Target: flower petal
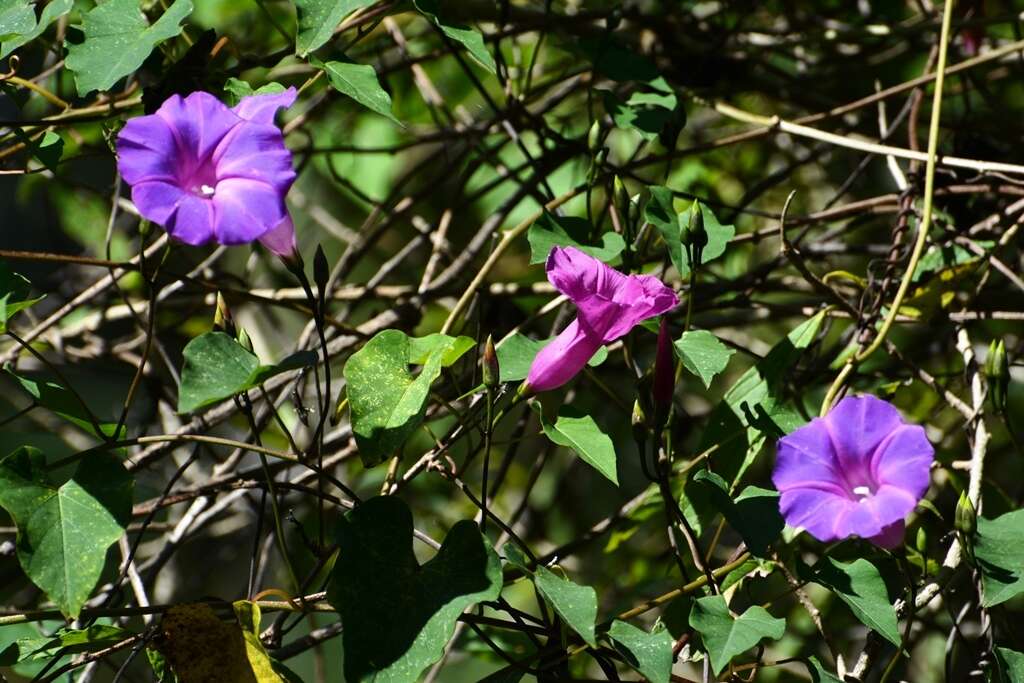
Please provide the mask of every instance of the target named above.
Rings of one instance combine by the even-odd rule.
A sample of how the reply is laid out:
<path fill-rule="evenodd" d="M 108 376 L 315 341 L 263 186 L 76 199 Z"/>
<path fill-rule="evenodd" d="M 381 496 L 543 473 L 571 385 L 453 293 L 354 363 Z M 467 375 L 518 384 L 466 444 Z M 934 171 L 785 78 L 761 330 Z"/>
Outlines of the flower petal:
<path fill-rule="evenodd" d="M 837 537 L 855 536 L 870 538 L 882 533 L 883 529 L 904 519 L 916 506 L 917 498 L 900 488 L 891 486 L 882 486 L 878 491 L 848 508 L 842 516 L 834 519 L 835 530 Z"/>
<path fill-rule="evenodd" d="M 789 526 L 803 528 L 820 541 L 826 542 L 842 538 L 848 535 L 837 529 L 833 520 L 843 517 L 859 504 L 854 501 L 828 491 L 804 488 L 783 491 L 780 498 L 780 511 Z"/>
<path fill-rule="evenodd" d="M 817 417 L 806 425 L 781 438 L 778 443 L 776 461 L 772 476 L 773 483 L 780 492 L 795 488 L 808 487 L 832 490 L 845 495 L 852 490 L 842 473 L 835 455 L 831 438 L 823 420 Z"/>
<path fill-rule="evenodd" d="M 185 98 L 175 95 L 167 99 L 157 111 L 155 115 L 163 119 L 174 134 L 177 145 L 178 160 L 181 165 L 179 178 L 190 177 L 195 171 L 211 154 L 227 133 L 243 121 L 214 96 L 206 92 L 198 91 L 190 94 Z"/>
<path fill-rule="evenodd" d="M 296 253 L 297 249 L 295 229 L 292 220 L 290 216 L 286 216 L 283 220 L 270 230 L 262 235 L 259 239 L 260 243 L 267 249 L 278 256 L 284 258 L 290 258 Z"/>
<path fill-rule="evenodd" d="M 930 484 L 930 471 L 934 456 L 934 449 L 928 440 L 924 429 L 917 425 L 901 425 L 877 446 L 871 460 L 871 469 L 875 480 L 881 484 L 887 484 L 900 487 L 918 499 L 922 497 Z"/>
<path fill-rule="evenodd" d="M 214 238 L 214 211 L 212 202 L 188 193 L 183 192 L 180 200 L 176 206 L 174 211 L 165 223 L 164 228 L 172 238 L 190 245 L 196 246 L 211 242 Z"/>
<path fill-rule="evenodd" d="M 627 283 L 629 277 L 598 260 L 573 247 L 554 247 L 549 254 L 546 263 L 546 270 L 549 281 L 562 293 L 574 301 L 599 294 L 608 300 L 614 301 L 617 291 Z"/>
<path fill-rule="evenodd" d="M 288 216 L 282 195 L 274 188 L 260 181 L 241 178 L 230 178 L 218 182 L 216 194 L 212 201 L 215 208 L 214 229 L 218 243 L 229 245 L 244 244 L 259 238 L 278 225 Z"/>
<path fill-rule="evenodd" d="M 274 126 L 246 122 L 239 125 L 223 138 L 212 155 L 218 181 L 229 178 L 240 178 L 258 180 L 273 187 L 282 195 L 287 192 L 296 176 L 292 166 L 292 154 L 284 145 L 283 137 L 280 130 Z"/>
<path fill-rule="evenodd" d="M 870 395 L 843 398 L 825 417 L 824 422 L 832 439 L 837 459 L 848 481 L 856 486 L 871 482 L 871 457 L 880 443 L 893 431 L 904 424 L 898 410 L 887 402 Z"/>
<path fill-rule="evenodd" d="M 293 104 L 297 96 L 297 91 L 293 86 L 282 92 L 244 96 L 238 104 L 231 110 L 242 119 L 256 123 L 273 125 L 275 116 L 279 109 L 286 109 Z"/>
<path fill-rule="evenodd" d="M 905 533 L 906 526 L 904 521 L 901 520 L 883 528 L 880 533 L 867 539 L 876 545 L 890 550 L 899 547 L 902 543 Z"/>
<path fill-rule="evenodd" d="M 175 182 L 179 176 L 177 148 L 174 135 L 163 118 L 154 115 L 131 118 L 118 135 L 117 142 L 118 169 L 125 181 L 131 185 L 151 181 Z"/>
<path fill-rule="evenodd" d="M 538 353 L 532 362 L 526 382 L 530 389 L 535 392 L 547 391 L 561 386 L 573 378 L 586 364 L 602 345 L 600 338 L 587 333 L 576 318 L 558 336 Z"/>

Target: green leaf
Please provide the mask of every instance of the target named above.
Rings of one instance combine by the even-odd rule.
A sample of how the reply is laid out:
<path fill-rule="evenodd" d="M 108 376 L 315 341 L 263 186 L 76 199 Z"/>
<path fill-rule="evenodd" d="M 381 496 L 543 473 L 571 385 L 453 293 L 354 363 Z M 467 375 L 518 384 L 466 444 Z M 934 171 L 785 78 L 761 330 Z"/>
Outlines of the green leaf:
<path fill-rule="evenodd" d="M 6 332 L 8 320 L 19 311 L 29 307 L 40 301 L 43 297 L 30 298 L 31 286 L 30 281 L 21 275 L 11 270 L 6 261 L 0 259 L 0 333 Z"/>
<path fill-rule="evenodd" d="M 40 140 L 31 142 L 30 149 L 32 156 L 36 159 L 51 171 L 55 170 L 62 156 L 64 145 L 63 139 L 59 134 L 52 131 L 47 131 Z"/>
<path fill-rule="evenodd" d="M 555 246 L 571 246 L 606 263 L 618 256 L 625 248 L 625 242 L 620 234 L 608 231 L 600 237 L 600 244 L 596 243 L 590 238 L 593 228 L 588 219 L 577 217 L 559 217 L 544 211 L 541 217 L 530 226 L 527 236 L 531 249 L 531 264 L 545 263 L 549 254 Z"/>
<path fill-rule="evenodd" d="M 437 332 L 423 337 L 409 338 L 409 364 L 424 365 L 436 351 L 441 353 L 441 367 L 449 367 L 459 360 L 464 354 L 476 346 L 475 340 L 467 336 L 451 337 Z"/>
<path fill-rule="evenodd" d="M 718 475 L 704 469 L 695 474 L 692 481 L 694 485 L 700 484 L 708 490 L 707 499 L 714 508 L 723 514 L 730 525 L 740 534 L 751 553 L 758 557 L 765 557 L 770 544 L 779 537 L 785 525 L 778 508 L 779 492 L 752 486 L 746 488 L 734 501 L 730 496 L 730 486 Z M 691 494 L 693 487 L 687 488 Z"/>
<path fill-rule="evenodd" d="M 374 4 L 376 0 L 295 0 L 298 17 L 298 30 L 296 38 L 296 52 L 303 57 L 325 44 L 333 35 L 334 31 L 344 18 L 356 10 Z"/>
<path fill-rule="evenodd" d="M 719 674 L 733 658 L 758 644 L 764 638 L 778 640 L 785 634 L 786 620 L 772 617 L 765 609 L 759 606 L 752 606 L 737 618 L 732 617 L 724 597 L 717 595 L 696 599 L 690 613 L 689 624 L 701 634 L 704 645 L 709 655 L 715 674 Z"/>
<path fill-rule="evenodd" d="M 691 266 L 685 248 L 681 241 L 681 229 L 687 225 L 689 220 L 689 211 L 677 215 L 674 209 L 673 194 L 669 188 L 656 186 L 650 188 L 651 198 L 644 208 L 644 216 L 658 230 L 666 244 L 673 264 L 682 277 L 689 277 Z M 729 241 L 735 236 L 735 227 L 731 225 L 722 225 L 712 211 L 704 203 L 699 203 L 708 240 L 701 253 L 701 267 L 725 253 Z"/>
<path fill-rule="evenodd" d="M 226 96 L 225 98 L 228 105 L 232 107 L 236 106 L 245 97 L 254 95 L 273 94 L 284 92 L 286 89 L 282 84 L 275 82 L 268 83 L 255 89 L 247 82 L 237 78 L 231 77 L 226 82 L 223 89 Z"/>
<path fill-rule="evenodd" d="M 38 380 L 17 374 L 8 368 L 7 374 L 12 377 L 35 402 L 85 431 L 95 435 L 100 438 L 113 438 L 117 426 L 115 421 L 96 416 L 99 422 L 99 434 L 96 430 L 85 408 L 76 395 L 62 385 L 43 380 Z M 117 437 L 120 438 L 124 433 L 124 427 Z"/>
<path fill-rule="evenodd" d="M 862 558 L 846 564 L 824 556 L 813 568 L 807 578 L 831 590 L 848 605 L 861 622 L 881 635 L 895 645 L 899 646 L 901 642 L 896 611 L 890 600 L 886 586 L 877 568 L 869 561 Z"/>
<path fill-rule="evenodd" d="M 21 652 L 18 661 L 50 659 L 59 656 L 101 650 L 131 637 L 133 633 L 122 628 L 108 625 L 95 624 L 85 629 L 60 629 L 51 637 L 24 639 L 17 641 Z"/>
<path fill-rule="evenodd" d="M 620 653 L 630 666 L 652 683 L 666 683 L 670 681 L 673 662 L 673 638 L 665 628 L 648 633 L 623 621 L 616 620 L 612 624 L 608 633 Z"/>
<path fill-rule="evenodd" d="M 66 67 L 74 73 L 78 95 L 83 96 L 95 90 L 109 90 L 118 80 L 137 70 L 157 45 L 182 33 L 181 23 L 193 10 L 192 0 L 175 0 L 155 23 L 150 25 L 140 9 L 138 0 L 107 0 L 84 15 L 82 29 L 84 36 L 83 42 L 77 44 L 67 43 Z"/>
<path fill-rule="evenodd" d="M 58 487 L 48 481 L 44 456 L 36 449 L 23 447 L 0 461 L 0 504 L 13 519 L 17 527 L 17 555 L 24 572 L 57 606 L 63 614 L 75 619 L 98 581 L 104 565 L 108 547 L 121 537 L 131 517 L 133 480 L 117 458 L 107 453 L 95 452 L 83 459 L 71 479 Z"/>
<path fill-rule="evenodd" d="M 36 19 L 32 4 L 25 0 L 0 0 L 0 41 L 4 41 L 29 32 L 35 27 Z"/>
<path fill-rule="evenodd" d="M 181 378 L 178 406 L 179 413 L 188 413 L 257 387 L 272 376 L 317 363 L 316 353 L 305 351 L 296 353 L 275 365 L 261 365 L 257 357 L 224 332 L 213 331 L 202 334 L 188 343 L 183 351 L 184 361 Z"/>
<path fill-rule="evenodd" d="M 1002 515 L 994 520 L 979 518 L 974 546 L 974 554 L 982 574 L 983 607 L 992 607 L 1008 600 L 1024 591 L 1024 510 L 1017 510 Z"/>
<path fill-rule="evenodd" d="M 1008 683 L 1024 683 L 1024 654 L 1007 648 L 1000 647 L 996 647 L 995 651 L 999 669 L 1002 675 L 1002 680 Z"/>
<path fill-rule="evenodd" d="M 712 380 L 716 375 L 724 370 L 735 350 L 725 345 L 712 333 L 705 330 L 687 330 L 679 339 L 674 342 L 676 353 L 688 370 L 701 379 L 707 389 L 709 388 Z"/>
<path fill-rule="evenodd" d="M 373 111 L 386 117 L 394 122 L 399 123 L 392 113 L 392 102 L 390 96 L 381 85 L 376 72 L 372 66 L 345 61 L 332 61 L 324 63 L 312 57 L 309 63 L 325 72 L 332 87 Z"/>
<path fill-rule="evenodd" d="M 500 382 L 504 383 L 522 380 L 528 376 L 530 367 L 537 353 L 556 338 L 554 337 L 542 340 L 533 340 L 517 332 L 496 347 L 499 362 L 500 376 Z M 589 367 L 597 367 L 607 359 L 608 353 L 606 347 L 601 347 L 588 362 Z"/>
<path fill-rule="evenodd" d="M 496 74 L 497 68 L 493 57 L 487 49 L 482 36 L 479 32 L 467 26 L 449 21 L 439 15 L 439 11 L 442 4 L 440 0 L 414 0 L 415 7 L 419 11 L 433 23 L 449 38 L 462 44 L 476 61 L 491 73 Z"/>
<path fill-rule="evenodd" d="M 544 566 L 538 566 L 534 575 L 534 580 L 537 590 L 544 599 L 567 625 L 593 647 L 597 647 L 595 627 L 597 615 L 597 595 L 592 587 L 579 585 L 556 574 Z"/>
<path fill-rule="evenodd" d="M 466 520 L 454 524 L 434 558 L 421 566 L 412 550 L 414 520 L 406 504 L 396 497 L 377 497 L 362 503 L 343 517 L 335 534 L 340 553 L 328 587 L 328 600 L 340 613 L 343 627 L 344 677 L 347 682 L 399 683 L 416 681 L 423 670 L 440 659 L 460 614 L 475 603 L 497 599 L 503 585 L 499 558 L 473 522 Z"/>
<path fill-rule="evenodd" d="M 4 37 L 4 30 L 0 28 L 0 59 L 4 59 L 15 50 L 40 36 L 53 22 L 70 11 L 73 5 L 73 0 L 52 0 L 44 6 L 38 21 L 36 23 L 35 12 L 31 8 L 32 4 L 26 0 L 6 0 L 8 6 L 27 6 L 31 15 L 32 25 L 26 31 L 16 31 Z M 0 1 L 0 8 L 4 7 L 4 3 Z M 18 26 L 25 27 L 25 23 Z"/>
<path fill-rule="evenodd" d="M 583 413 L 573 406 L 563 406 L 559 409 L 556 421 L 553 425 L 545 418 L 540 402 L 534 401 L 530 404 L 539 415 L 544 433 L 555 444 L 570 448 L 574 451 L 587 463 L 612 482 L 618 486 L 616 452 L 612 440 L 603 432 L 591 416 Z"/>
<path fill-rule="evenodd" d="M 401 447 L 422 421 L 431 385 L 438 377 L 447 361 L 455 359 L 472 345 L 467 346 L 466 337 L 454 338 L 443 335 L 431 335 L 429 342 L 412 340 L 400 330 L 384 330 L 376 335 L 349 359 L 344 368 L 353 429 L 364 466 L 370 467 L 379 464 Z M 407 367 L 414 362 L 423 366 L 418 376 L 414 377 Z"/>
<path fill-rule="evenodd" d="M 843 681 L 825 669 L 819 660 L 814 655 L 807 658 L 806 664 L 813 683 L 843 683 Z"/>
<path fill-rule="evenodd" d="M 801 354 L 815 339 L 825 314 L 819 313 L 793 330 L 753 367 L 743 374 L 712 411 L 698 448 L 698 453 L 717 445 L 712 458 L 714 469 L 732 488 L 759 454 L 767 437 L 774 438 L 798 428 L 804 422 L 800 415 L 788 405 L 781 392 L 786 376 L 799 359 Z M 691 495 L 691 487 L 688 482 L 685 512 L 692 525 L 699 531 L 715 511 L 698 491 Z"/>
<path fill-rule="evenodd" d="M 685 123 L 685 110 L 681 107 L 675 94 L 662 77 L 660 77 L 650 84 L 651 90 L 633 92 L 625 102 L 611 91 L 605 91 L 603 95 L 605 109 L 619 129 L 637 131 L 645 140 L 652 141 L 657 139 L 670 148 Z"/>

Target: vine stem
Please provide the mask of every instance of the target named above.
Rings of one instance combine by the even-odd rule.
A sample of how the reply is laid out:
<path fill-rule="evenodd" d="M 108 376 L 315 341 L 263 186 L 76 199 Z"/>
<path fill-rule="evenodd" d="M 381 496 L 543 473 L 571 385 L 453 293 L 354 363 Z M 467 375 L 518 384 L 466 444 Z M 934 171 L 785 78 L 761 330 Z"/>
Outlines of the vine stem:
<path fill-rule="evenodd" d="M 934 190 L 939 130 L 952 11 L 956 0 L 948 0 L 944 5 L 929 131 L 926 159 L 924 200 L 921 220 L 916 241 L 908 264 L 896 294 L 878 331 L 872 342 L 849 359 L 829 389 L 821 408 L 821 416 L 826 414 L 846 379 L 856 366 L 871 356 L 884 342 L 910 287 L 911 280 L 923 253 L 932 219 L 934 204 Z M 945 157 L 945 162 L 949 163 L 950 159 Z"/>

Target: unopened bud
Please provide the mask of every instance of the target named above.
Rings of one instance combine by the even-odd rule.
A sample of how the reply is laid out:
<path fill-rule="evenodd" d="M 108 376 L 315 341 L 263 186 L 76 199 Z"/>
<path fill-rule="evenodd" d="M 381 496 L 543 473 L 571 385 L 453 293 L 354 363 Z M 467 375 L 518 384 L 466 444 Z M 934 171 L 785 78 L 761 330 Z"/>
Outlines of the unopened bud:
<path fill-rule="evenodd" d="M 616 175 L 613 180 L 613 192 L 612 201 L 620 220 L 628 224 L 630 207 L 631 202 L 628 190 L 620 177 Z"/>
<path fill-rule="evenodd" d="M 482 357 L 482 375 L 483 383 L 487 388 L 492 389 L 498 386 L 500 382 L 500 369 L 499 362 L 493 340 L 490 334 L 485 341 Z"/>
<path fill-rule="evenodd" d="M 218 291 L 216 296 L 215 313 L 213 325 L 214 329 L 226 332 L 229 334 L 234 334 L 234 326 L 232 316 L 227 304 L 221 292 Z"/>
<path fill-rule="evenodd" d="M 919 527 L 916 534 L 915 549 L 923 555 L 926 555 L 928 546 L 928 536 L 924 527 Z"/>
<path fill-rule="evenodd" d="M 1005 411 L 1010 380 L 1009 365 L 1007 358 L 1004 341 L 1000 339 L 991 341 L 985 366 L 985 373 L 988 384 L 989 397 L 996 412 L 1001 413 Z"/>
<path fill-rule="evenodd" d="M 687 239 L 690 244 L 703 248 L 707 244 L 708 238 L 704 223 L 703 213 L 699 202 L 695 200 L 691 207 L 687 230 Z"/>
<path fill-rule="evenodd" d="M 667 320 L 663 317 L 660 324 L 657 343 L 652 391 L 652 395 L 656 413 L 656 421 L 659 426 L 664 423 L 672 403 L 675 381 L 674 355 Z"/>
<path fill-rule="evenodd" d="M 326 290 L 327 283 L 330 275 L 330 268 L 328 264 L 326 256 L 321 245 L 318 245 L 314 258 L 313 267 L 314 281 L 318 288 L 320 295 L 323 296 Z"/>
<path fill-rule="evenodd" d="M 592 155 L 596 156 L 602 148 L 602 128 L 599 120 L 595 120 L 589 130 L 587 138 L 588 149 Z"/>
<path fill-rule="evenodd" d="M 244 328 L 239 328 L 238 330 L 237 339 L 238 343 L 246 350 L 251 353 L 254 353 L 254 348 L 250 337 Z"/>
<path fill-rule="evenodd" d="M 597 151 L 588 170 L 587 179 L 588 184 L 592 185 L 595 183 L 607 157 L 607 148 L 602 148 Z"/>
<path fill-rule="evenodd" d="M 140 219 L 138 226 L 138 232 L 140 237 L 144 238 L 148 236 L 151 230 L 151 222 L 146 219 Z"/>
<path fill-rule="evenodd" d="M 974 506 L 965 490 L 961 495 L 957 504 L 955 512 L 954 525 L 955 529 L 968 540 L 972 539 L 977 527 L 977 514 Z"/>

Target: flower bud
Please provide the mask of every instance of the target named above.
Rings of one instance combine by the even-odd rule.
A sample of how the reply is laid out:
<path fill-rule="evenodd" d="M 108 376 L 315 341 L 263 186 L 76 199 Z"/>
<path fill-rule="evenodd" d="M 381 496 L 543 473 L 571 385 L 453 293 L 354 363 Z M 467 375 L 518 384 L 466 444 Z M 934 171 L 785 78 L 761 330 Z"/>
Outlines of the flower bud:
<path fill-rule="evenodd" d="M 928 544 L 928 536 L 924 526 L 918 528 L 916 536 L 915 548 L 922 555 L 926 555 Z"/>
<path fill-rule="evenodd" d="M 322 298 L 324 294 L 330 274 L 330 270 L 325 253 L 322 248 L 322 245 L 318 245 L 314 258 L 313 266 L 314 281 Z"/>
<path fill-rule="evenodd" d="M 592 155 L 596 156 L 602 148 L 602 128 L 599 120 L 595 120 L 589 130 L 587 138 L 588 149 Z"/>
<path fill-rule="evenodd" d="M 237 339 L 238 343 L 246 350 L 251 353 L 254 353 L 254 348 L 250 337 L 244 328 L 239 328 L 238 330 Z"/>
<path fill-rule="evenodd" d="M 221 292 L 218 291 L 216 297 L 215 312 L 213 324 L 214 329 L 222 331 L 234 335 L 234 326 L 232 316 L 227 304 Z"/>
<path fill-rule="evenodd" d="M 672 348 L 672 342 L 666 320 L 663 316 L 659 329 L 655 362 L 652 394 L 656 415 L 656 422 L 659 426 L 664 424 L 672 404 L 675 380 L 674 356 Z"/>
<path fill-rule="evenodd" d="M 490 389 L 497 387 L 500 382 L 500 370 L 499 363 L 492 337 L 490 334 L 486 339 L 482 356 L 482 374 L 483 384 Z"/>
<path fill-rule="evenodd" d="M 991 341 L 985 365 L 985 373 L 988 384 L 989 395 L 993 408 L 999 413 L 1005 412 L 1010 377 L 1009 368 L 1004 341 L 1000 339 Z"/>
<path fill-rule="evenodd" d="M 646 439 L 648 426 L 647 421 L 647 415 L 639 397 L 634 402 L 631 418 L 631 425 L 635 441 L 642 442 Z"/>
<path fill-rule="evenodd" d="M 954 524 L 955 529 L 967 539 L 971 539 L 976 531 L 977 525 L 977 513 L 966 491 L 962 492 L 956 507 L 955 513 Z"/>
<path fill-rule="evenodd" d="M 628 190 L 620 177 L 616 175 L 613 180 L 613 194 L 612 198 L 613 204 L 620 219 L 625 224 L 629 224 L 629 215 L 631 202 Z"/>
<path fill-rule="evenodd" d="M 698 201 L 695 199 L 691 207 L 687 230 L 687 240 L 689 244 L 703 248 L 707 244 L 708 238 L 705 227 L 703 213 Z"/>

